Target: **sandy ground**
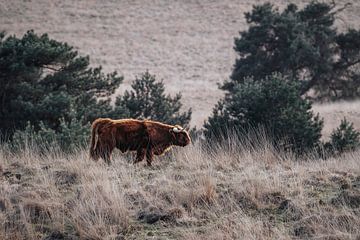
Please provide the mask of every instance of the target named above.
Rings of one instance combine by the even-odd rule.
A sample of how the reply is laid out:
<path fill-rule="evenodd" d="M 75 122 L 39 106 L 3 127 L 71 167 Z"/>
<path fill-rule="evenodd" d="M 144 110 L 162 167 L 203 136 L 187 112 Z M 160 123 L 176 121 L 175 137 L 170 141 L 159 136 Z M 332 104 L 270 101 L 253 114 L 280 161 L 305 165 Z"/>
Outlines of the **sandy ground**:
<path fill-rule="evenodd" d="M 360 131 L 360 111 L 359 113 L 360 105 L 360 101 L 354 101 L 352 102 L 339 102 L 328 104 L 330 103 L 322 104 L 315 104 L 313 107 L 313 111 L 320 114 L 320 115 L 324 120 L 324 127 L 322 131 L 323 137 L 324 140 L 328 140 L 333 130 L 338 127 L 342 120 L 343 120 L 345 116 L 347 120 L 353 123 L 355 128 Z"/>
<path fill-rule="evenodd" d="M 102 65 L 106 73 L 115 70 L 125 77 L 125 82 L 119 90 L 123 91 L 136 76 L 147 70 L 165 82 L 167 91 L 171 93 L 182 92 L 184 106 L 193 108 L 193 117 L 192 124 L 200 126 L 210 113 L 213 106 L 223 94 L 218 90 L 217 83 L 221 82 L 229 76 L 236 56 L 233 50 L 233 39 L 238 36 L 238 32 L 246 28 L 243 13 L 251 9 L 251 5 L 265 2 L 258 0 L 247 0 L 239 1 L 233 0 L 215 1 L 207 0 L 201 1 L 195 0 L 173 1 L 164 0 L 146 1 L 106 1 L 84 0 L 75 1 L 69 0 L 58 1 L 36 0 L 0 0 L 0 18 L 1 28 L 11 34 L 21 35 L 29 29 L 33 29 L 38 33 L 48 33 L 52 37 L 58 40 L 65 41 L 77 48 L 80 53 L 90 55 L 93 65 Z M 341 18 L 337 23 L 341 29 L 360 26 L 360 1 L 352 0 L 354 5 L 341 14 Z M 281 7 L 290 2 L 303 4 L 309 0 L 294 1 L 280 0 L 275 3 Z M 346 1 L 336 1 L 341 5 Z"/>

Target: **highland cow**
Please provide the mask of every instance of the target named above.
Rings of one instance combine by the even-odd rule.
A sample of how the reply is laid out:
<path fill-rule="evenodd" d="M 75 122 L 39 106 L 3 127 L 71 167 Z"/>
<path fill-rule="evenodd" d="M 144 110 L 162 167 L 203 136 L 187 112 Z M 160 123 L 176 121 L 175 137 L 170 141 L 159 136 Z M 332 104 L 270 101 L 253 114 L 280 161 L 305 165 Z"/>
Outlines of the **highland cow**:
<path fill-rule="evenodd" d="M 144 120 L 126 119 L 114 120 L 107 118 L 99 118 L 94 121 L 92 125 L 92 130 L 90 152 L 90 157 L 96 161 L 101 158 L 110 166 L 112 150 L 116 147 L 123 153 L 129 151 L 136 151 L 136 158 L 134 162 L 135 163 L 142 161 L 146 157 L 147 163 L 150 167 L 153 160 L 153 155 L 160 155 L 167 151 L 174 145 L 183 147 L 189 144 L 191 140 L 187 131 L 178 125 L 173 126 L 158 122 L 149 120 Z"/>

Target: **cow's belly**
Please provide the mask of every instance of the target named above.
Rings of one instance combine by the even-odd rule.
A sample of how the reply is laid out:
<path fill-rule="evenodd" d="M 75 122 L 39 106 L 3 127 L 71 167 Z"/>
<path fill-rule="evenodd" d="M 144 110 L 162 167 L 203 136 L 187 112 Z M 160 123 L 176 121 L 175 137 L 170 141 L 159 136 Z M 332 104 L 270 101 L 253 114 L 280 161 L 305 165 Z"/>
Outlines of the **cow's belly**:
<path fill-rule="evenodd" d="M 121 126 L 119 126 L 116 130 L 115 134 L 116 138 L 116 146 L 121 152 L 134 151 L 144 147 L 148 141 L 148 137 L 146 132 L 142 129 L 137 126 L 134 126 L 137 128 L 132 128 Z"/>
<path fill-rule="evenodd" d="M 146 144 L 145 141 L 138 139 L 130 141 L 117 141 L 116 147 L 123 153 L 129 151 L 135 151 L 141 148 L 146 148 Z"/>
<path fill-rule="evenodd" d="M 154 147 L 154 150 L 153 151 L 155 155 L 161 155 L 165 153 L 171 149 L 171 146 L 162 146 L 160 147 Z"/>
<path fill-rule="evenodd" d="M 128 151 L 135 151 L 139 149 L 139 148 L 143 148 L 142 145 L 143 144 L 129 143 L 119 143 L 121 144 L 117 144 L 117 148 L 122 152 L 124 153 Z"/>

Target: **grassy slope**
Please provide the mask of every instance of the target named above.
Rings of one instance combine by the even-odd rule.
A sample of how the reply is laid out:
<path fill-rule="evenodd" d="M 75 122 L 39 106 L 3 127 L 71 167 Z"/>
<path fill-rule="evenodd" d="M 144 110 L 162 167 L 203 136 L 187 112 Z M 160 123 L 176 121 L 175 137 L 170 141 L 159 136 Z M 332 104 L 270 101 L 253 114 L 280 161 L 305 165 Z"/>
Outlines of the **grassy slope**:
<path fill-rule="evenodd" d="M 252 0 L 238 1 L 234 0 L 214 1 L 198 1 L 194 0 L 178 1 L 157 0 L 153 1 L 106 1 L 84 0 L 75 1 L 69 0 L 58 1 L 36 0 L 28 1 L 18 0 L 0 0 L 0 16 L 1 28 L 11 33 L 22 34 L 29 29 L 34 29 L 40 33 L 48 33 L 56 39 L 66 41 L 78 48 L 81 53 L 90 55 L 94 65 L 102 64 L 106 71 L 116 70 L 125 76 L 126 83 L 123 88 L 128 87 L 128 83 L 137 75 L 148 69 L 165 82 L 170 93 L 183 92 L 185 105 L 194 107 L 193 124 L 201 125 L 213 106 L 222 94 L 217 88 L 216 83 L 224 80 L 230 75 L 235 56 L 233 49 L 233 38 L 238 36 L 238 32 L 246 27 L 243 13 L 250 10 L 252 5 L 264 2 L 263 0 Z M 341 14 L 341 18 L 337 23 L 340 28 L 359 27 L 360 21 L 360 1 L 355 0 L 343 1 L 337 0 L 338 3 L 352 2 L 354 5 Z M 275 5 L 283 6 L 291 1 L 302 5 L 311 0 L 278 0 Z"/>
<path fill-rule="evenodd" d="M 109 168 L 101 162 L 95 163 L 88 160 L 86 151 L 80 150 L 74 155 L 65 155 L 56 151 L 40 156 L 32 148 L 10 156 L 4 147 L 0 147 L 0 239 L 40 239 L 46 236 L 54 238 L 66 235 L 76 238 L 121 239 L 122 235 L 129 239 L 269 239 L 314 238 L 325 239 L 330 236 L 342 239 L 356 239 L 360 234 L 360 153 L 357 152 L 325 161 L 300 162 L 273 152 L 266 144 L 253 150 L 240 144 L 232 143 L 229 150 L 221 146 L 210 152 L 204 151 L 197 145 L 174 151 L 156 161 L 154 169 L 128 164 L 124 155 L 116 155 L 114 165 Z M 186 104 L 195 107 L 194 123 L 201 124 L 220 95 L 215 83 L 229 76 L 235 56 L 232 50 L 233 38 L 244 26 L 242 12 L 249 10 L 254 1 L 243 1 L 239 4 L 230 0 L 214 2 L 194 1 L 177 2 L 157 1 L 145 5 L 135 1 L 108 1 L 100 5 L 98 1 L 0 1 L 0 20 L 4 29 L 11 33 L 21 34 L 31 27 L 40 32 L 49 32 L 52 37 L 69 42 L 77 47 L 81 53 L 90 54 L 94 64 L 102 64 L 107 71 L 117 69 L 126 76 L 128 82 L 137 74 L 147 69 L 163 78 L 171 94 L 180 90 L 184 93 Z M 359 101 L 352 103 L 339 103 L 313 106 L 325 119 L 325 139 L 345 115 L 360 129 Z M 360 3 L 354 0 L 354 6 L 345 12 L 340 26 L 359 26 L 359 15 Z M 195 91 L 199 86 L 206 89 L 199 93 Z"/>
<path fill-rule="evenodd" d="M 12 156 L 2 147 L 0 153 L 0 239 L 51 239 L 65 237 L 76 239 L 252 239 L 337 239 L 358 239 L 360 235 L 360 152 L 356 152 L 336 158 L 325 160 L 299 161 L 290 156 L 276 153 L 269 145 L 263 143 L 254 149 L 238 143 L 231 142 L 226 145 L 215 147 L 210 151 L 204 151 L 199 143 L 189 147 L 175 150 L 155 161 L 153 168 L 146 168 L 142 163 L 136 166 L 129 163 L 123 155 L 115 155 L 114 164 L 109 168 L 102 162 L 93 162 L 88 159 L 86 151 L 80 150 L 75 154 L 65 155 L 54 150 L 40 157 L 32 147 Z"/>

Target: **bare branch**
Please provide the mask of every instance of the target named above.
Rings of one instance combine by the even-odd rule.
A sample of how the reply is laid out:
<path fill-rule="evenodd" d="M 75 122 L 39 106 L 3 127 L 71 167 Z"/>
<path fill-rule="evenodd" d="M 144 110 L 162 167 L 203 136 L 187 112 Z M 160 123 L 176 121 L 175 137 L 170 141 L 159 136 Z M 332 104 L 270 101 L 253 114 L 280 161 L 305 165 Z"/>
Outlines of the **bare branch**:
<path fill-rule="evenodd" d="M 331 5 L 330 10 L 336 9 L 334 8 L 338 5 L 335 3 L 335 0 L 332 0 L 330 4 Z"/>
<path fill-rule="evenodd" d="M 357 60 L 350 62 L 347 61 L 346 64 L 339 64 L 335 65 L 336 69 L 341 69 L 339 70 L 346 69 L 359 63 L 360 63 L 360 59 L 357 59 Z"/>
<path fill-rule="evenodd" d="M 352 6 L 352 3 L 348 2 L 349 3 L 345 3 L 343 7 L 336 9 L 333 13 L 332 11 L 331 15 L 334 15 L 332 16 L 336 15 L 346 9 L 347 7 Z M 332 5 L 331 10 L 335 8 L 336 6 L 336 4 L 334 0 L 332 1 Z"/>
<path fill-rule="evenodd" d="M 54 71 L 58 72 L 62 69 L 60 68 L 58 68 L 58 69 L 51 66 L 45 65 L 44 65 L 41 67 Z"/>

